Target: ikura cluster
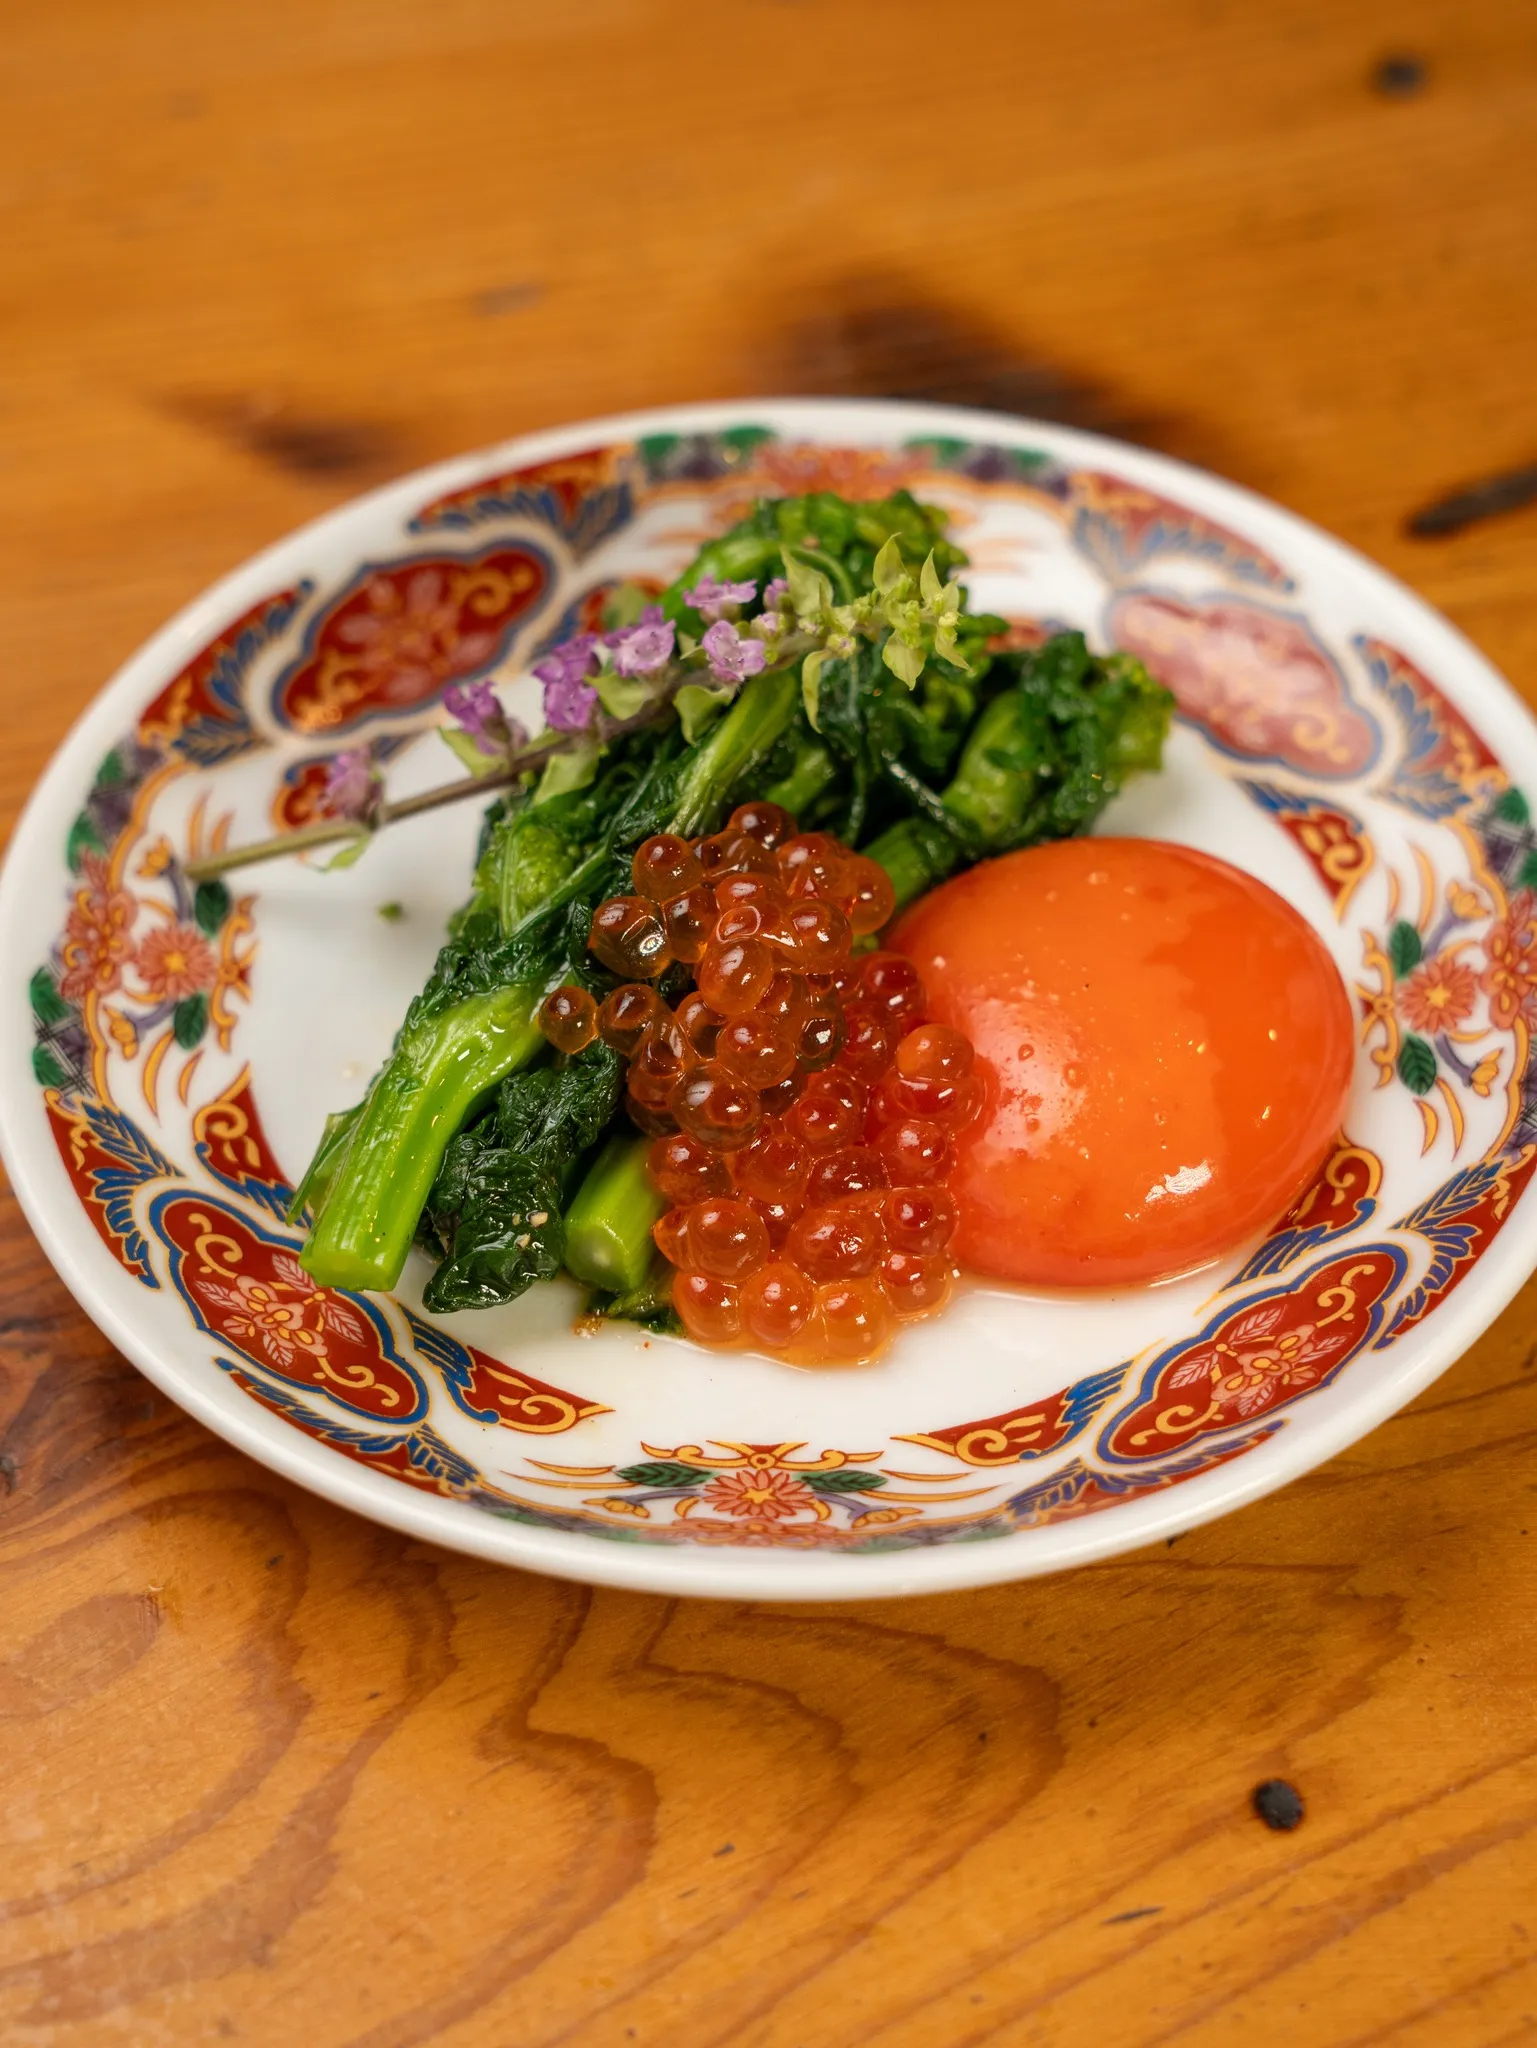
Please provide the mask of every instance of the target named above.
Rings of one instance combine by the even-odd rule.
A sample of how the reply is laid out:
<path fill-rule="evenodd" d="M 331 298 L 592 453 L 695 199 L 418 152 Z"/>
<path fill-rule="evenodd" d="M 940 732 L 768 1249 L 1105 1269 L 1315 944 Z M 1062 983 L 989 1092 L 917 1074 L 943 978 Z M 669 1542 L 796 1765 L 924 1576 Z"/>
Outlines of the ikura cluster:
<path fill-rule="evenodd" d="M 892 889 L 883 868 L 823 833 L 801 833 L 777 805 L 742 805 L 721 833 L 690 842 L 667 834 L 647 839 L 633 857 L 634 894 L 605 901 L 594 914 L 588 945 L 603 965 L 628 978 L 598 1007 L 584 990 L 562 987 L 546 1001 L 539 1021 L 553 1044 L 574 1053 L 599 1036 L 626 1056 L 629 1116 L 651 1137 L 651 1180 L 671 1206 L 656 1227 L 656 1242 L 675 1269 L 672 1299 L 689 1334 L 706 1343 L 752 1345 L 799 1364 L 853 1363 L 876 1356 L 900 1323 L 943 1307 L 955 1279 L 949 1244 L 959 1218 L 949 1183 L 957 1137 L 979 1114 L 982 1098 L 968 1038 L 924 1019 L 926 992 L 910 961 L 889 951 L 850 952 L 855 940 L 876 932 L 892 916 Z M 677 963 L 691 969 L 693 986 L 669 1009 L 652 984 Z"/>

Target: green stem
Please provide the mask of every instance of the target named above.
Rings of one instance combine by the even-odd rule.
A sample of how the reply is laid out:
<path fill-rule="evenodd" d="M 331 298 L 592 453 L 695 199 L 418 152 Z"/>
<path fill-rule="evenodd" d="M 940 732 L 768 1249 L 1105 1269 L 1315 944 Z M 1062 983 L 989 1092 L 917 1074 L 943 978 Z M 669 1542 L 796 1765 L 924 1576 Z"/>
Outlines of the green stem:
<path fill-rule="evenodd" d="M 763 673 L 746 684 L 733 705 L 698 748 L 681 784 L 669 830 L 685 837 L 693 837 L 715 823 L 725 798 L 777 742 L 796 709 L 799 692 L 798 676 L 792 669 L 780 668 Z"/>
<path fill-rule="evenodd" d="M 628 1293 L 640 1287 L 651 1267 L 652 1228 L 667 1206 L 650 1182 L 646 1164 L 648 1140 L 615 1135 L 604 1146 L 566 1212 L 565 1267 L 577 1280 L 607 1292 Z"/>
<path fill-rule="evenodd" d="M 976 722 L 962 752 L 955 777 L 942 794 L 943 808 L 957 817 L 957 831 L 952 835 L 938 819 L 915 814 L 899 821 L 861 850 L 887 868 L 900 909 L 949 875 L 966 859 L 965 839 L 976 840 L 982 849 L 1007 844 L 1034 792 L 1034 779 L 1018 765 L 1006 764 L 998 757 L 1020 733 L 1022 710 L 1018 691 L 1009 691 L 990 702 Z"/>
<path fill-rule="evenodd" d="M 476 1107 L 509 1071 L 526 1063 L 543 1041 L 532 1016 L 545 990 L 517 984 L 468 999 L 405 1032 L 365 1100 L 320 1206 L 300 1261 L 322 1286 L 385 1291 L 395 1285 L 448 1143 Z"/>

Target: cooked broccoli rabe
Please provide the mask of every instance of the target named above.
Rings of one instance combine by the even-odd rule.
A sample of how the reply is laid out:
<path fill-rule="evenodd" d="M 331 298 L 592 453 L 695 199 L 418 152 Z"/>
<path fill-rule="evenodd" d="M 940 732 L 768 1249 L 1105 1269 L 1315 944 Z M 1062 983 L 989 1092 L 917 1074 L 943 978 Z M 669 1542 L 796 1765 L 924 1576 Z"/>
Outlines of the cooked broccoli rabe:
<path fill-rule="evenodd" d="M 614 983 L 586 951 L 591 912 L 608 895 L 628 892 L 631 854 L 654 831 L 707 832 L 748 795 L 773 798 L 809 827 L 829 828 L 885 864 L 901 904 L 976 859 L 1084 831 L 1131 774 L 1158 767 L 1171 699 L 1130 656 L 1093 656 L 1080 633 L 1061 634 L 1033 652 L 989 653 L 1005 622 L 969 611 L 950 575 L 965 558 L 943 535 L 943 514 L 905 494 L 861 505 L 825 493 L 764 503 L 700 554 L 661 602 L 690 645 L 705 627 L 684 596 L 705 577 L 757 586 L 788 576 L 796 610 L 820 606 L 823 628 L 816 655 L 772 663 L 723 708 L 679 692 L 679 716 L 613 738 L 605 752 L 508 793 L 488 811 L 471 896 L 362 1104 L 332 1119 L 294 1204 L 313 1213 L 303 1262 L 321 1283 L 369 1290 L 394 1286 L 413 1240 L 440 1260 L 424 1298 L 435 1312 L 503 1303 L 563 1267 L 610 1297 L 609 1311 L 655 1322 L 666 1310 L 652 1299 L 650 1230 L 660 1207 L 643 1174 L 642 1146 L 618 1111 L 622 1077 L 617 1057 L 599 1043 L 572 1059 L 553 1057 L 533 1019 L 546 992 L 565 981 L 602 995 Z M 921 586 L 902 567 L 924 562 Z"/>

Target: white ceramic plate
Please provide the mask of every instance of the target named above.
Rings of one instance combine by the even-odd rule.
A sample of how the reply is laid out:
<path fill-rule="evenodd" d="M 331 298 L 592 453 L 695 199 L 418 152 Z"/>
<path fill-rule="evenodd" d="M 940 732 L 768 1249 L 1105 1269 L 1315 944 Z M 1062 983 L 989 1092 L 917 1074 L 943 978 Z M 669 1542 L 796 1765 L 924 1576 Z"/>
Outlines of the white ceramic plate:
<path fill-rule="evenodd" d="M 54 1264 L 95 1321 L 170 1397 L 242 1449 L 325 1496 L 425 1539 L 542 1571 L 675 1593 L 782 1598 L 886 1596 L 1042 1573 L 1163 1537 L 1261 1495 L 1356 1440 L 1444 1370 L 1510 1298 L 1537 1258 L 1537 1095 L 1529 1028 L 1537 1009 L 1537 841 L 1520 790 L 1537 787 L 1537 729 L 1513 694 L 1446 622 L 1346 548 L 1249 494 L 1146 452 L 1031 422 L 926 406 L 780 401 L 674 410 L 571 427 L 444 464 L 363 498 L 263 553 L 190 607 L 125 666 L 66 740 L 19 825 L 0 884 L 0 1138 L 16 1189 Z M 315 816 L 329 756 L 364 733 L 389 740 L 393 791 L 442 780 L 448 758 L 430 735 L 445 682 L 522 671 L 538 646 L 571 630 L 615 579 L 669 576 L 756 496 L 823 487 L 877 496 L 902 483 L 952 510 L 976 602 L 1034 631 L 1065 622 L 1142 654 L 1180 700 L 1166 771 L 1120 800 L 1104 827 L 1203 846 L 1258 873 L 1310 917 L 1357 996 L 1362 1031 L 1346 1141 L 1308 1196 L 1262 1245 L 1183 1283 L 1071 1302 L 976 1286 L 869 1369 L 812 1374 L 620 1328 L 574 1335 L 575 1290 L 552 1285 L 497 1313 L 424 1318 L 416 1269 L 391 1298 L 325 1293 L 303 1275 L 281 1210 L 327 1111 L 357 1098 L 466 889 L 477 820 L 473 805 L 393 827 L 354 870 L 330 875 L 291 859 L 192 896 L 179 869 L 193 850 Z"/>

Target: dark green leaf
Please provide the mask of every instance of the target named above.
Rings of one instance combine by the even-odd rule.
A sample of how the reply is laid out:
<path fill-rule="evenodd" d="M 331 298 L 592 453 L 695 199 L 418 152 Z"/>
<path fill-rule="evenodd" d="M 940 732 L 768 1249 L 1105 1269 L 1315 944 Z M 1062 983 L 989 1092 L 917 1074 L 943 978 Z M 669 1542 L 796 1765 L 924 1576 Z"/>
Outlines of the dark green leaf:
<path fill-rule="evenodd" d="M 1408 1033 L 1402 1040 L 1397 1061 L 1397 1070 L 1400 1078 L 1415 1095 L 1423 1095 L 1433 1086 L 1437 1075 L 1437 1059 L 1432 1047 L 1423 1037 Z"/>
<path fill-rule="evenodd" d="M 35 1079 L 43 1086 L 56 1089 L 66 1087 L 70 1077 L 50 1047 L 44 1044 L 37 1044 L 32 1051 L 32 1067 Z"/>
<path fill-rule="evenodd" d="M 1393 926 L 1389 936 L 1389 954 L 1395 975 L 1401 978 L 1410 973 L 1421 961 L 1423 949 L 1420 934 L 1412 923 L 1401 919 Z"/>
<path fill-rule="evenodd" d="M 674 1489 L 695 1487 L 711 1475 L 706 1471 L 681 1462 L 657 1461 L 619 1468 L 616 1476 L 626 1483 L 653 1489 Z"/>
<path fill-rule="evenodd" d="M 88 811 L 81 811 L 71 826 L 66 843 L 66 859 L 71 872 L 79 872 L 85 852 L 104 852 L 105 846 L 95 822 Z"/>
<path fill-rule="evenodd" d="M 200 930 L 210 936 L 218 932 L 229 914 L 231 903 L 229 890 L 222 880 L 214 879 L 198 883 L 194 896 L 194 918 Z"/>
<path fill-rule="evenodd" d="M 40 967 L 33 975 L 29 984 L 29 995 L 33 1013 L 38 1022 L 46 1026 L 61 1023 L 74 1015 L 72 1008 L 62 997 L 52 973 L 47 967 Z"/>
<path fill-rule="evenodd" d="M 554 1279 L 564 1256 L 564 1228 L 555 1184 L 543 1167 L 513 1151 L 479 1144 L 476 1133 L 483 1125 L 454 1139 L 434 1189 L 428 1212 L 447 1257 L 424 1289 L 424 1305 L 433 1313 L 492 1306 L 518 1298 L 534 1281 Z"/>
<path fill-rule="evenodd" d="M 495 1114 L 501 1146 L 536 1162 L 553 1179 L 558 1179 L 568 1162 L 591 1147 L 617 1109 L 624 1069 L 620 1055 L 598 1040 L 563 1066 L 551 1064 L 522 1070 L 508 1077 L 499 1090 Z"/>
<path fill-rule="evenodd" d="M 176 1005 L 173 1015 L 173 1032 L 178 1046 L 189 1050 L 198 1044 L 206 1031 L 208 1016 L 208 998 L 202 994 L 195 994 L 184 999 Z"/>
<path fill-rule="evenodd" d="M 843 1494 L 874 1491 L 887 1483 L 880 1474 L 864 1470 L 842 1468 L 834 1471 L 802 1474 L 808 1487 L 820 1493 Z"/>

